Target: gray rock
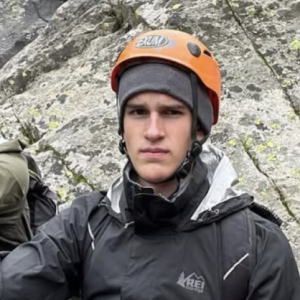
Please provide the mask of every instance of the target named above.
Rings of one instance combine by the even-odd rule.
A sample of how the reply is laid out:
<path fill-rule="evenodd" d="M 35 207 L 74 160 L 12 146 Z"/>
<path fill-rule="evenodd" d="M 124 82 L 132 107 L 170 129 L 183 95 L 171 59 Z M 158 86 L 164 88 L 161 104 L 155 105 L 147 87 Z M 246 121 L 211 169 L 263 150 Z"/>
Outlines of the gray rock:
<path fill-rule="evenodd" d="M 27 45 L 33 41 L 47 24 L 55 11 L 64 1 L 60 0 L 49 1 L 45 0 L 29 0 L 25 1 L 15 0 L 5 1 L 1 0 L 0 5 L 0 68 L 15 55 L 23 49 Z"/>

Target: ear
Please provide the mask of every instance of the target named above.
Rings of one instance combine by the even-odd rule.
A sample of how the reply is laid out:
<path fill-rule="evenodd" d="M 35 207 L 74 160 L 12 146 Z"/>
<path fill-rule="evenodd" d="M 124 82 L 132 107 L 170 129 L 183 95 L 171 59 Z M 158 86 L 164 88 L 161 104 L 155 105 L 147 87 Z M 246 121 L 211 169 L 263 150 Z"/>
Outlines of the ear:
<path fill-rule="evenodd" d="M 199 142 L 203 139 L 204 135 L 202 131 L 200 131 L 202 130 L 198 128 L 196 135 L 197 142 L 198 140 Z"/>
<path fill-rule="evenodd" d="M 121 135 L 121 138 L 124 142 L 125 140 L 125 138 L 124 129 Z"/>

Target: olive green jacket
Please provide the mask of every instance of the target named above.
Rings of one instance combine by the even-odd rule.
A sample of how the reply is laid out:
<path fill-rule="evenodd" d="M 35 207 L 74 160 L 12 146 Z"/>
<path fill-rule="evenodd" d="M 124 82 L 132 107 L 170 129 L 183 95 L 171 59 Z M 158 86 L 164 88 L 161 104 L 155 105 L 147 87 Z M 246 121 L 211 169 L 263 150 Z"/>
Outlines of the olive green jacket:
<path fill-rule="evenodd" d="M 29 173 L 26 160 L 20 152 L 25 146 L 23 143 L 17 140 L 6 141 L 2 139 L 0 141 L 0 251 L 11 251 L 17 246 L 31 239 L 31 234 L 29 218 L 29 210 L 26 198 L 29 186 Z"/>

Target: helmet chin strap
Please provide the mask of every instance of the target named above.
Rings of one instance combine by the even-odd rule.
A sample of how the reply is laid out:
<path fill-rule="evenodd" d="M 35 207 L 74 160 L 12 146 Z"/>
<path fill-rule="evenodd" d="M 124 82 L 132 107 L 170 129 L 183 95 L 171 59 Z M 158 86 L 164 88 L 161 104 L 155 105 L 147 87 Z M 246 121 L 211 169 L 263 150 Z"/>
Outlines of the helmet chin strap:
<path fill-rule="evenodd" d="M 198 124 L 200 121 L 200 128 L 204 128 L 201 123 L 201 120 L 198 120 L 198 88 L 197 90 L 198 80 L 196 74 L 190 73 L 191 84 L 193 100 L 192 118 L 191 139 L 191 147 L 189 151 L 188 151 L 184 160 L 172 175 L 166 179 L 162 181 L 156 182 L 156 184 L 162 184 L 177 179 L 178 183 L 181 180 L 186 178 L 190 172 L 196 160 L 199 156 L 202 151 L 202 147 L 208 138 L 209 136 L 209 132 L 204 136 L 201 141 L 197 141 L 197 134 Z M 122 154 L 127 155 L 129 160 L 131 159 L 127 154 L 125 141 L 122 138 L 119 143 L 119 149 Z"/>

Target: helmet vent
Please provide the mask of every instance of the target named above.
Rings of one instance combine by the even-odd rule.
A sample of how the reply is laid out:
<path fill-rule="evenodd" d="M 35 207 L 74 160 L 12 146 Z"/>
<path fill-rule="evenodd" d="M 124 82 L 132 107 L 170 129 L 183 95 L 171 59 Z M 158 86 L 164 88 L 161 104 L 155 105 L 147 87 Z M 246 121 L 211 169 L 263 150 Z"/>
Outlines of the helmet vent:
<path fill-rule="evenodd" d="M 208 56 L 211 57 L 212 57 L 211 53 L 209 51 L 205 50 L 204 51 L 203 53 Z"/>
<path fill-rule="evenodd" d="M 189 51 L 193 56 L 198 57 L 201 55 L 201 50 L 198 45 L 197 45 L 193 43 L 189 42 L 187 45 L 187 47 Z"/>

